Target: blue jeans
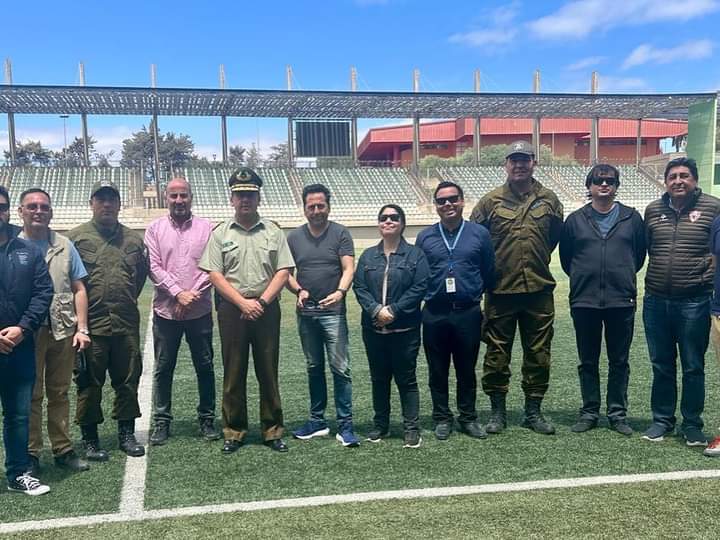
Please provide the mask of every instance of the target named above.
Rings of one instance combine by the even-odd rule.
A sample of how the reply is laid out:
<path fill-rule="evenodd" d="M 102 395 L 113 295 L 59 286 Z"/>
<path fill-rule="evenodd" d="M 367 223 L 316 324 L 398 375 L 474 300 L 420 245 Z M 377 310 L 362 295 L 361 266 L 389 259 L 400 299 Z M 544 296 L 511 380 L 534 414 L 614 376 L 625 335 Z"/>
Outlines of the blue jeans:
<path fill-rule="evenodd" d="M 29 466 L 28 452 L 29 430 L 29 420 L 34 379 L 19 378 L 9 373 L 6 364 L 0 370 L 0 400 L 2 404 L 3 416 L 3 433 L 5 452 L 5 466 L 7 479 L 11 481 L 28 470 Z M 9 357 L 0 355 L 11 362 L 20 361 L 15 353 Z M 34 361 L 31 350 L 30 361 Z"/>
<path fill-rule="evenodd" d="M 651 395 L 651 406 L 654 422 L 670 430 L 674 428 L 676 420 L 675 413 L 677 403 L 676 360 L 679 352 L 682 370 L 682 390 L 680 408 L 683 419 L 682 428 L 690 427 L 702 429 L 703 423 L 701 416 L 704 408 L 705 386 L 704 357 L 708 346 L 710 326 L 710 296 L 703 296 L 681 299 L 665 299 L 647 294 L 644 299 L 643 319 L 653 373 L 653 379 Z"/>
<path fill-rule="evenodd" d="M 352 422 L 352 384 L 348 349 L 349 343 L 347 321 L 344 313 L 319 313 L 309 315 L 297 314 L 299 332 L 307 366 L 310 398 L 310 420 L 324 422 L 324 415 L 327 404 L 327 388 L 325 374 L 325 357 L 327 354 L 328 361 L 333 378 L 335 403 L 338 426 Z"/>

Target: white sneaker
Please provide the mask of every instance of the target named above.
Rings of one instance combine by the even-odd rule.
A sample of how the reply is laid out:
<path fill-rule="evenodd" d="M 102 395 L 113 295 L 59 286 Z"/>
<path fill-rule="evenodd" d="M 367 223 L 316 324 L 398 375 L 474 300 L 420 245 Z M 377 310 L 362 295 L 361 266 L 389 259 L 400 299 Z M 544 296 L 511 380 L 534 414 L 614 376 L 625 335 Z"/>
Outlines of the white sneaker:
<path fill-rule="evenodd" d="M 40 481 L 26 472 L 18 476 L 12 481 L 8 483 L 8 491 L 15 492 L 24 493 L 28 495 L 35 496 L 45 494 L 50 491 L 50 487 L 41 483 Z"/>

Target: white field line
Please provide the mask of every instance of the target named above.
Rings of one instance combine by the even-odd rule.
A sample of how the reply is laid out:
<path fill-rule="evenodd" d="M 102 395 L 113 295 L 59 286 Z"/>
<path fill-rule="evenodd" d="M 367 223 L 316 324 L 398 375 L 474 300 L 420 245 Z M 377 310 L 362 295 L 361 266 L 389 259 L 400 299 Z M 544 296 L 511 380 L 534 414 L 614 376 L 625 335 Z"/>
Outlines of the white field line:
<path fill-rule="evenodd" d="M 154 364 L 155 363 L 152 327 L 153 310 L 150 309 L 143 352 L 143 372 L 138 390 L 138 399 L 142 416 L 136 420 L 136 436 L 139 443 L 146 446 L 152 412 L 152 391 Z M 147 465 L 147 448 L 143 457 L 127 457 L 119 510 L 120 515 L 133 516 L 142 514 L 144 507 L 144 499 Z"/>
<path fill-rule="evenodd" d="M 506 483 L 453 487 L 355 493 L 340 495 L 321 496 L 199 506 L 143 511 L 132 513 L 104 514 L 0 524 L 0 534 L 33 530 L 42 530 L 78 526 L 87 526 L 108 523 L 131 522 L 201 515 L 289 508 L 298 508 L 375 501 L 407 499 L 422 499 L 454 496 L 533 491 L 537 490 L 560 489 L 664 481 L 670 481 L 712 478 L 720 478 L 720 470 L 699 470 L 662 473 L 603 476 Z"/>

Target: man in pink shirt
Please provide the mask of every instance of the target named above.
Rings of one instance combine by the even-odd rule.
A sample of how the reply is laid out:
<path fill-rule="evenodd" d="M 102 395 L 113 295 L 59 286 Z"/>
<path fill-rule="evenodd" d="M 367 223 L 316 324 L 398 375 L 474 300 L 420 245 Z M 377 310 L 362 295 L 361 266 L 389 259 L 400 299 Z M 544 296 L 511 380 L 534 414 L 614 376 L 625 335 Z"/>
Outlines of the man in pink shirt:
<path fill-rule="evenodd" d="M 198 262 L 211 235 L 212 225 L 208 220 L 192 215 L 192 189 L 185 178 L 175 178 L 168 183 L 165 194 L 169 215 L 153 221 L 146 230 L 145 240 L 150 260 L 150 276 L 155 288 L 153 303 L 153 332 L 155 356 L 153 413 L 154 429 L 149 442 L 154 445 L 164 445 L 170 435 L 172 383 L 180 343 L 184 334 L 189 346 L 198 381 L 199 401 L 197 409 L 201 436 L 208 440 L 218 440 L 221 434 L 215 429 L 215 385 L 212 341 L 211 286 L 207 273 L 198 269 Z"/>

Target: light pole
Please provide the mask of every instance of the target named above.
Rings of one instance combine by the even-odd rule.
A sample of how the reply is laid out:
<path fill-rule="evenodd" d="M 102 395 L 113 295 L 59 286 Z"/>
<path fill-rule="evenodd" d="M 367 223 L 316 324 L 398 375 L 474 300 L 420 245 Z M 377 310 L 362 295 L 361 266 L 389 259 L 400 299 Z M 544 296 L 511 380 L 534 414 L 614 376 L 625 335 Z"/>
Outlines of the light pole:
<path fill-rule="evenodd" d="M 64 139 L 63 156 L 64 166 L 67 167 L 67 132 L 66 125 L 69 115 L 65 114 L 60 116 L 60 118 L 63 119 L 63 127 Z"/>

